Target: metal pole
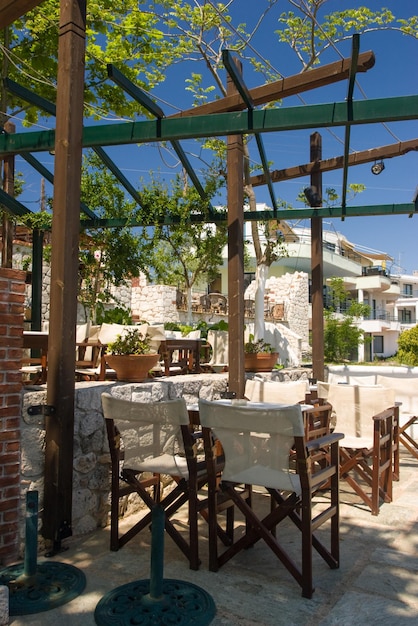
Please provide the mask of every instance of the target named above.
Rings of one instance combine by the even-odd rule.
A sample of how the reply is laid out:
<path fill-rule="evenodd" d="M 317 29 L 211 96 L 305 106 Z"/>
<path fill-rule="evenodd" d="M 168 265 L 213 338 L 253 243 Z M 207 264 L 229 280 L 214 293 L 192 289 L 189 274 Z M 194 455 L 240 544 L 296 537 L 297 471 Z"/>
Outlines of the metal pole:
<path fill-rule="evenodd" d="M 24 566 L 24 577 L 30 577 L 35 576 L 37 569 L 37 553 L 38 531 L 38 491 L 28 491 L 26 495 L 26 514 L 25 543 Z"/>
<path fill-rule="evenodd" d="M 150 590 L 149 597 L 153 600 L 160 600 L 163 596 L 163 577 L 164 555 L 164 539 L 165 513 L 162 507 L 158 504 L 152 508 L 152 528 L 151 551 L 150 576 Z"/>

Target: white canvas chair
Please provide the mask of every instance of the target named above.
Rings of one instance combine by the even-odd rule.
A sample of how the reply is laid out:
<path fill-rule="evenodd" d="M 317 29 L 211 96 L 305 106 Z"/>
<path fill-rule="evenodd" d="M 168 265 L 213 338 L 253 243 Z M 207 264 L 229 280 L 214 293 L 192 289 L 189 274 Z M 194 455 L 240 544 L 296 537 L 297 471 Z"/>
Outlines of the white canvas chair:
<path fill-rule="evenodd" d="M 339 515 L 338 492 L 338 443 L 342 435 L 335 434 L 308 442 L 305 441 L 303 419 L 300 405 L 278 408 L 224 401 L 211 402 L 199 399 L 200 422 L 204 428 L 211 429 L 222 445 L 225 457 L 225 465 L 221 478 L 221 487 L 225 494 L 231 498 L 247 520 L 246 532 L 219 556 L 215 540 L 210 542 L 209 549 L 212 553 L 212 559 L 220 567 L 242 550 L 253 546 L 259 539 L 263 539 L 302 588 L 302 595 L 308 598 L 312 596 L 314 589 L 312 577 L 312 547 L 316 550 L 331 568 L 339 568 Z M 301 533 L 302 556 L 300 565 L 296 564 L 288 552 L 275 537 L 276 526 L 285 519 L 290 519 Z M 263 486 L 276 504 L 262 520 L 258 517 L 254 508 L 245 501 L 240 488 L 242 484 Z M 327 447 L 329 452 L 327 465 L 313 474 L 309 457 L 311 450 Z M 312 499 L 317 489 L 329 485 L 331 500 L 316 516 L 313 511 Z M 329 522 L 330 548 L 325 546 L 314 533 L 325 521 Z M 297 474 L 291 467 L 290 455 L 293 448 L 296 459 Z M 214 512 L 210 510 L 208 515 L 213 516 Z"/>
<path fill-rule="evenodd" d="M 398 435 L 399 443 L 403 445 L 417 460 L 418 458 L 418 380 L 417 376 L 406 376 L 402 377 L 377 375 L 377 383 L 383 387 L 393 389 L 395 393 L 395 402 L 400 403 L 399 410 L 399 431 Z M 399 464 L 395 469 L 395 473 L 399 475 Z"/>
<path fill-rule="evenodd" d="M 211 368 L 215 372 L 227 371 L 228 367 L 229 358 L 228 335 L 228 331 L 220 330 L 208 330 L 207 341 L 213 351 L 210 360 L 206 365 Z"/>
<path fill-rule="evenodd" d="M 245 389 L 245 397 L 252 402 L 270 402 L 288 404 L 296 404 L 301 402 L 305 402 L 306 395 L 309 391 L 309 384 L 307 380 L 291 381 L 287 382 L 273 381 L 266 381 L 255 378 L 246 380 Z"/>
<path fill-rule="evenodd" d="M 299 404 L 303 404 L 303 410 L 305 430 L 305 435 L 307 439 L 323 436 L 330 433 L 330 423 L 332 411 L 332 407 L 326 402 L 321 405 L 310 406 L 305 400 L 309 394 L 309 384 L 308 380 L 302 380 L 285 382 L 275 381 L 266 381 L 255 378 L 253 379 L 247 379 L 245 387 L 245 397 L 252 402 L 281 404 L 286 405 Z M 321 460 L 315 455 L 315 459 Z"/>
<path fill-rule="evenodd" d="M 345 435 L 340 448 L 340 477 L 344 479 L 370 509 L 373 515 L 378 515 L 380 501 L 392 502 L 394 424 L 396 423 L 398 410 L 395 406 L 395 396 L 393 390 L 375 386 L 336 384 L 325 385 L 318 381 L 318 390 L 320 397 L 326 396 L 328 403 L 332 405 L 336 418 L 336 429 Z"/>
<path fill-rule="evenodd" d="M 207 480 L 204 463 L 199 466 L 189 424 L 189 417 L 184 399 L 180 398 L 168 401 L 145 403 L 130 401 L 115 397 L 107 393 L 102 393 L 103 411 L 106 423 L 111 459 L 111 550 L 118 550 L 137 534 L 151 523 L 152 509 L 157 504 L 162 507 L 165 513 L 165 529 L 187 558 L 191 569 L 198 569 L 199 564 L 198 551 L 198 510 L 207 507 L 206 499 L 199 503 L 198 492 Z M 132 527 L 121 535 L 119 533 L 119 499 L 135 491 L 149 509 Z M 182 505 L 188 503 L 189 538 L 188 542 L 174 523 L 173 516 Z M 161 496 L 160 474 L 172 476 L 175 487 L 163 497 Z M 152 486 L 153 494 L 148 491 Z"/>

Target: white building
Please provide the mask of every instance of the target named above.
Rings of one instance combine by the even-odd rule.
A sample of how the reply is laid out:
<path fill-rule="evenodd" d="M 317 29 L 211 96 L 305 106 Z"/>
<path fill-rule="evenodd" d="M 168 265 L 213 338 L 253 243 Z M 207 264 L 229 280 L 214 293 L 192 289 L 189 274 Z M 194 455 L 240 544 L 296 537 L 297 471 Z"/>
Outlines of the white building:
<path fill-rule="evenodd" d="M 418 318 L 418 271 L 410 275 L 390 274 L 386 268 L 393 259 L 384 252 L 364 248 L 348 241 L 345 236 L 334 230 L 328 229 L 324 222 L 323 231 L 323 254 L 324 306 L 327 299 L 327 280 L 334 277 L 342 278 L 351 298 L 370 305 L 370 314 L 368 319 L 357 320 L 359 325 L 371 341 L 359 346 L 359 353 L 357 357 L 358 361 L 371 361 L 375 358 L 386 358 L 394 355 L 397 351 L 397 340 L 400 332 L 416 325 Z M 309 227 L 288 222 L 286 232 L 288 255 L 273 263 L 269 270 L 269 277 L 277 277 L 297 272 L 305 272 L 311 279 L 311 232 Z M 246 276 L 248 284 L 254 277 L 255 267 L 255 256 L 253 247 L 250 242 L 248 249 L 250 260 Z M 224 252 L 224 263 L 220 274 L 221 291 L 227 293 L 227 251 Z M 251 241 L 251 224 L 245 223 L 245 240 Z M 261 211 L 269 208 L 264 205 L 256 205 Z M 311 328 L 311 308 L 308 319 Z"/>

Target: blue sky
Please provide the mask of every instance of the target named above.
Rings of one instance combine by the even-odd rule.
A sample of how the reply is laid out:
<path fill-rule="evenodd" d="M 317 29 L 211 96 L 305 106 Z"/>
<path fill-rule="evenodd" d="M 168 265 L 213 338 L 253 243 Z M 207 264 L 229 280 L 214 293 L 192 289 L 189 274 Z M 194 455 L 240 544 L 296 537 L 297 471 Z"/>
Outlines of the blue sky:
<path fill-rule="evenodd" d="M 373 49 L 376 59 L 375 66 L 365 74 L 358 74 L 354 97 L 357 100 L 418 94 L 418 40 L 393 32 L 386 31 L 365 34 L 360 37 L 360 52 Z M 394 272 L 398 265 L 401 273 L 409 273 L 418 268 L 418 215 L 412 218 L 397 216 L 350 218 L 324 221 L 324 227 L 341 232 L 352 242 L 375 250 L 385 251 L 394 258 Z M 370 172 L 371 163 L 349 168 L 348 183 L 363 183 L 367 189 L 352 201 L 348 200 L 348 205 L 407 203 L 411 201 L 418 185 L 418 153 L 412 151 L 406 155 L 384 161 L 385 169 L 378 177 Z M 105 149 L 133 184 L 138 185 L 141 178 L 147 179 L 151 169 L 167 180 L 180 170 L 175 157 L 156 144 Z M 285 44 L 279 43 L 274 32 L 278 27 L 277 19 L 281 12 L 291 7 L 288 3 L 280 0 L 253 42 L 253 46 L 261 58 L 266 58 L 285 76 L 298 73 L 301 69 L 296 57 Z M 264 135 L 263 139 L 268 160 L 273 162 L 272 169 L 280 169 L 309 162 L 309 136 L 313 130 L 277 133 Z M 418 138 L 418 121 L 353 127 L 351 133 L 350 148 L 358 151 L 407 140 Z M 185 89 L 185 81 L 191 70 L 204 73 L 205 69 L 188 63 L 168 69 L 166 81 L 152 94 L 162 99 L 158 102 L 167 115 L 192 105 L 191 96 Z M 379 2 L 375 0 L 352 1 L 330 0 L 326 6 L 325 14 L 334 9 L 351 8 L 367 5 L 372 11 L 387 6 L 398 18 L 418 14 L 417 0 L 395 0 Z M 344 101 L 347 91 L 347 81 L 319 89 L 283 101 L 282 107 Z M 34 211 L 39 203 L 40 187 L 39 176 L 18 157 L 15 169 L 25 172 L 26 188 L 21 200 Z M 344 148 L 344 129 L 321 130 L 324 158 L 342 155 Z M 233 0 L 232 13 L 249 26 L 254 23 L 261 7 L 266 5 L 266 1 Z M 296 198 L 300 190 L 309 184 L 309 177 L 274 184 L 275 195 L 297 206 Z M 330 63 L 351 54 L 351 42 L 346 42 L 328 52 L 321 63 Z M 341 193 L 342 183 L 342 171 L 336 171 L 323 174 L 323 188 L 332 187 Z M 253 71 L 248 62 L 243 67 L 244 79 L 249 88 L 264 83 L 263 77 Z M 257 187 L 256 191 L 257 201 L 271 204 L 267 188 Z M 200 149 L 196 142 L 181 142 L 185 151 L 196 154 Z M 45 153 L 37 156 L 52 172 L 54 159 Z"/>

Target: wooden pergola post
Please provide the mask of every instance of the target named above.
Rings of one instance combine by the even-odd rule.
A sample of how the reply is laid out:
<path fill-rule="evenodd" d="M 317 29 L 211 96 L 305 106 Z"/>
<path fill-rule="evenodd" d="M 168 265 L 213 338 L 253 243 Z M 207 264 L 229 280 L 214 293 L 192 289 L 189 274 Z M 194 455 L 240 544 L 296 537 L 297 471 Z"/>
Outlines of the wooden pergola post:
<path fill-rule="evenodd" d="M 235 393 L 238 398 L 244 397 L 245 381 L 244 354 L 244 220 L 243 210 L 244 198 L 243 178 L 244 168 L 243 139 L 242 135 L 232 135 L 227 137 L 227 195 L 228 217 L 228 301 L 229 355 L 229 391 Z M 237 92 L 236 87 L 228 74 L 227 81 L 227 95 L 231 96 Z M 238 59 L 234 61 L 241 71 L 241 65 Z"/>
<path fill-rule="evenodd" d="M 13 244 L 15 229 L 14 223 L 7 213 L 3 213 L 2 220 L 2 230 L 3 234 L 2 241 L 2 267 L 12 268 Z M 3 160 L 3 190 L 14 198 L 15 160 L 15 155 L 8 155 Z M 9 134 L 14 133 L 16 127 L 12 122 L 7 121 L 4 126 L 4 130 Z"/>
<path fill-rule="evenodd" d="M 323 306 L 323 241 L 322 218 L 314 216 L 311 220 L 311 265 L 312 289 L 312 376 L 319 380 L 324 380 L 324 329 Z M 310 162 L 319 162 L 322 158 L 322 139 L 320 133 L 316 132 L 310 136 Z M 311 186 L 316 188 L 317 193 L 322 201 L 322 172 L 314 169 L 311 174 Z"/>
<path fill-rule="evenodd" d="M 56 553 L 60 548 L 62 539 L 71 535 L 74 410 L 75 372 L 75 334 L 77 303 L 78 261 L 80 216 L 80 195 L 82 148 L 84 72 L 86 15 L 86 0 L 60 0 L 60 11 L 58 66 L 57 115 L 55 146 L 54 196 L 53 205 L 50 311 L 46 421 L 45 480 L 43 527 L 42 532 L 45 539 L 52 541 Z"/>

